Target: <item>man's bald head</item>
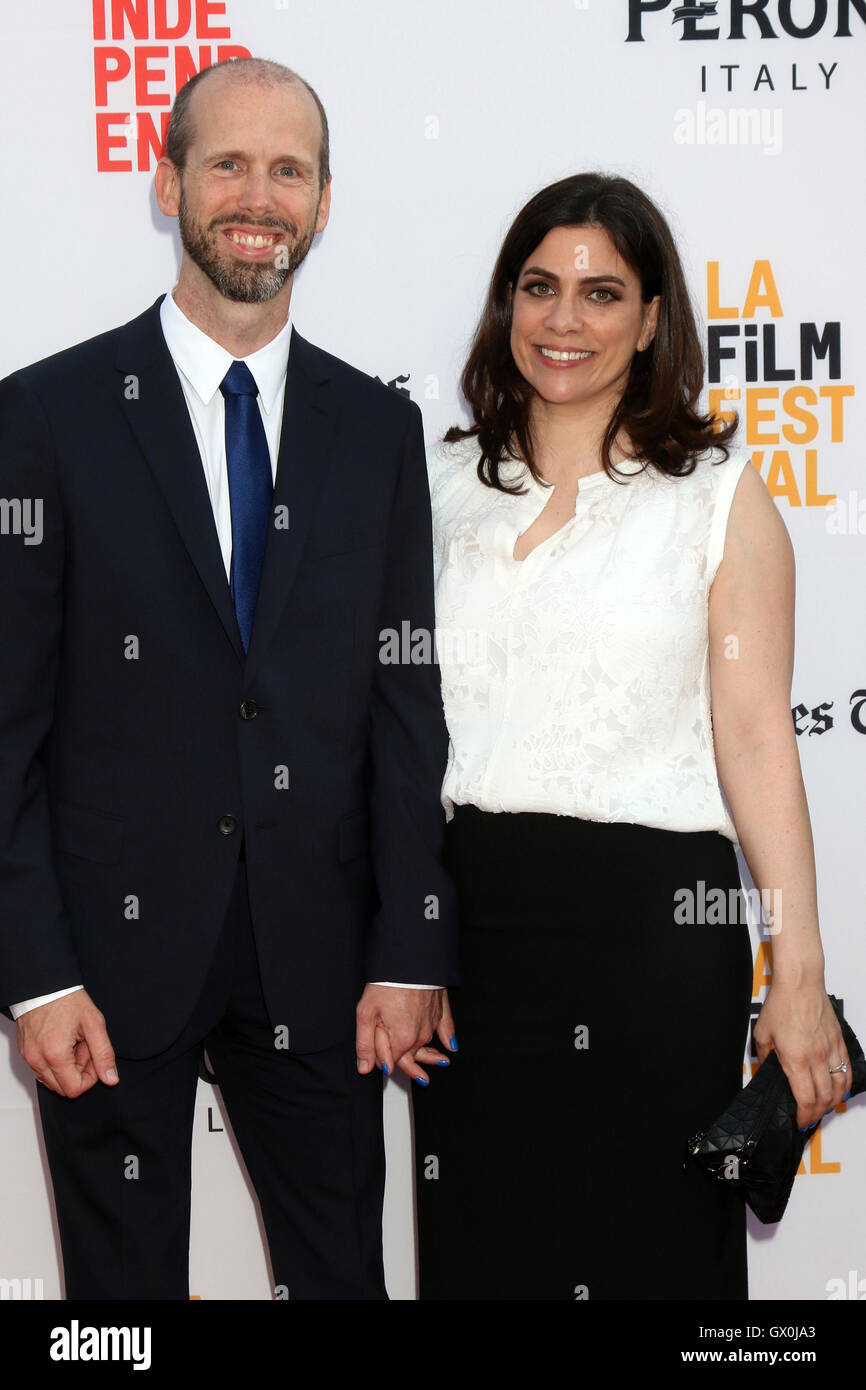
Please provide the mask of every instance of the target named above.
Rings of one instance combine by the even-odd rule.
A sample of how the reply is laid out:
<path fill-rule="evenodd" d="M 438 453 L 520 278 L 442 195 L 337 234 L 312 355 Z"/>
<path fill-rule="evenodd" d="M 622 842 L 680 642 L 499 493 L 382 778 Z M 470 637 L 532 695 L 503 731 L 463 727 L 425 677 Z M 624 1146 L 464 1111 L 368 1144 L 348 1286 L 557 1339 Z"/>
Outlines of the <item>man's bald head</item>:
<path fill-rule="evenodd" d="M 275 87 L 280 85 L 301 87 L 309 94 L 317 109 L 321 126 L 318 168 L 320 194 L 330 177 L 329 156 L 329 130 L 325 110 L 315 90 L 297 74 L 285 66 L 270 60 L 254 58 L 228 59 L 203 69 L 187 82 L 178 92 L 172 109 L 165 141 L 165 155 L 180 171 L 184 170 L 189 149 L 195 137 L 195 91 L 202 83 L 215 80 L 218 75 L 225 80 Z"/>

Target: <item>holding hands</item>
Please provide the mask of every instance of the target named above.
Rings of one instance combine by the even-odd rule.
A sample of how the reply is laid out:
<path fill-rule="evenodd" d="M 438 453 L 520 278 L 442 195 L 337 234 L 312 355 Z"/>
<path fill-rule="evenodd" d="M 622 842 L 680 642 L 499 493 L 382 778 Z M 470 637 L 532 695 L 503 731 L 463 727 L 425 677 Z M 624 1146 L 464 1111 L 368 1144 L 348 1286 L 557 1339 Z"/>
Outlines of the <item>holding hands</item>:
<path fill-rule="evenodd" d="M 385 1075 L 392 1075 L 396 1066 L 419 1084 L 429 1085 L 429 1076 L 420 1063 L 447 1067 L 449 1058 L 430 1043 L 436 1036 L 448 1052 L 457 1052 L 453 1019 L 445 990 L 424 990 L 374 984 L 368 984 L 357 1007 L 356 1048 L 359 1072 L 365 1074 L 379 1066 Z"/>

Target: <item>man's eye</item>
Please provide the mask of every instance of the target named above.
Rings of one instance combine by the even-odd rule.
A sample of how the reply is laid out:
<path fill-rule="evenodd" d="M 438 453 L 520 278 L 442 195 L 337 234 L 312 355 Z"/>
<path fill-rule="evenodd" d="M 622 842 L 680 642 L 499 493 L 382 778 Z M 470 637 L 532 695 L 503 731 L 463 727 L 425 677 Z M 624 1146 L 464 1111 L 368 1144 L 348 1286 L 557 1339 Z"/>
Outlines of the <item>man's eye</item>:
<path fill-rule="evenodd" d="M 291 176 L 295 175 L 297 171 L 295 170 L 294 166 L 282 166 L 279 171 L 282 174 L 288 173 Z"/>
<path fill-rule="evenodd" d="M 236 167 L 235 161 L 228 159 L 219 162 L 217 168 Z"/>

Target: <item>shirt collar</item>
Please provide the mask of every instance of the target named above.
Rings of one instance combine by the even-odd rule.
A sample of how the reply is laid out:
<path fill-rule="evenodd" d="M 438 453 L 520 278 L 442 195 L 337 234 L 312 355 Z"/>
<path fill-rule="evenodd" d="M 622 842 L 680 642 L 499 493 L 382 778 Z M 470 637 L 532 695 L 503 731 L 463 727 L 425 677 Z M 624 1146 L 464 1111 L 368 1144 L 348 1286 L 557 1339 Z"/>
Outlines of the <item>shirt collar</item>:
<path fill-rule="evenodd" d="M 176 366 L 205 405 L 210 403 L 234 360 L 244 360 L 253 376 L 266 414 L 270 414 L 275 404 L 286 373 L 292 330 L 291 316 L 277 335 L 262 348 L 242 359 L 234 359 L 229 352 L 190 321 L 179 308 L 170 292 L 165 295 L 160 308 L 161 327 L 168 347 Z"/>

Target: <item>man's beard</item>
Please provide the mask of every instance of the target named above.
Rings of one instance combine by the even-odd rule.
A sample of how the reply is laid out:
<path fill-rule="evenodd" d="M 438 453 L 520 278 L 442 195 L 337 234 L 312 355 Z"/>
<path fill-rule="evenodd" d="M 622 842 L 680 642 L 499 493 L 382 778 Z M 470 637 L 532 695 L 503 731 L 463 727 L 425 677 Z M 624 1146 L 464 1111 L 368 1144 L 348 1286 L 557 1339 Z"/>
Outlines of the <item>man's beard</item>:
<path fill-rule="evenodd" d="M 213 224 L 210 233 L 193 218 L 181 188 L 178 213 L 180 238 L 184 249 L 197 266 L 205 273 L 223 296 L 236 302 L 255 303 L 265 302 L 276 296 L 307 255 L 315 233 L 314 221 L 303 236 L 299 236 L 296 227 L 272 218 L 253 223 L 237 218 Z M 274 246 L 274 255 L 279 257 L 279 266 L 266 262 L 245 262 L 222 259 L 217 249 L 220 225 L 270 227 L 283 231 L 287 240 Z"/>

